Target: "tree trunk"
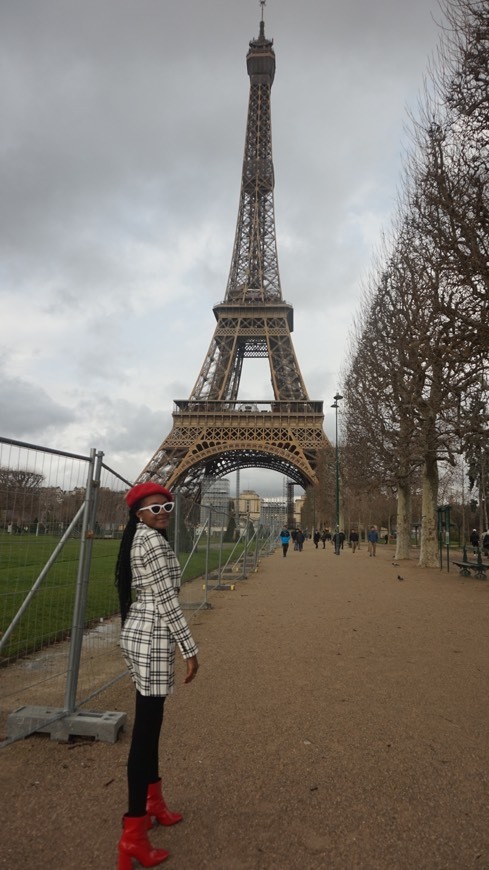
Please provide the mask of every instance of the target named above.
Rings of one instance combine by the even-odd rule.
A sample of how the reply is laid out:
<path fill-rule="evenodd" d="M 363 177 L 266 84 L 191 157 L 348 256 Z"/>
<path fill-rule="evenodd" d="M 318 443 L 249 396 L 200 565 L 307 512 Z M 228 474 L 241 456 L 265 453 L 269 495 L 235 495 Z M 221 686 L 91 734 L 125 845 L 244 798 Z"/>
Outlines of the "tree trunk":
<path fill-rule="evenodd" d="M 422 499 L 422 512 L 421 541 L 419 563 L 420 567 L 439 567 L 437 532 L 437 508 L 438 486 L 438 471 L 437 460 L 432 456 L 426 456 L 423 468 Z"/>
<path fill-rule="evenodd" d="M 488 527 L 488 519 L 486 493 L 486 468 L 485 470 L 486 456 L 485 452 L 483 449 L 481 459 L 481 470 L 480 475 L 481 481 L 479 489 L 480 509 L 480 532 L 481 538 Z"/>
<path fill-rule="evenodd" d="M 410 481 L 408 480 L 398 485 L 397 498 L 397 527 L 396 548 L 395 559 L 410 559 L 411 523 L 411 496 Z"/>

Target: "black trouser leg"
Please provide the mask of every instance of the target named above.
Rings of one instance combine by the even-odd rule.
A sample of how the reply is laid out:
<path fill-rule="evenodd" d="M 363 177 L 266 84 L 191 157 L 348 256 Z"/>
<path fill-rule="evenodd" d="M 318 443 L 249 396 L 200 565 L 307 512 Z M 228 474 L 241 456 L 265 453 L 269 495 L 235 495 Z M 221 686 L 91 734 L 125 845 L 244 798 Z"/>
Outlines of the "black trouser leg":
<path fill-rule="evenodd" d="M 165 696 L 144 696 L 136 690 L 136 703 L 134 724 L 127 766 L 129 801 L 128 816 L 140 816 L 145 815 L 148 783 L 157 781 L 159 774 L 159 740 L 163 718 Z"/>

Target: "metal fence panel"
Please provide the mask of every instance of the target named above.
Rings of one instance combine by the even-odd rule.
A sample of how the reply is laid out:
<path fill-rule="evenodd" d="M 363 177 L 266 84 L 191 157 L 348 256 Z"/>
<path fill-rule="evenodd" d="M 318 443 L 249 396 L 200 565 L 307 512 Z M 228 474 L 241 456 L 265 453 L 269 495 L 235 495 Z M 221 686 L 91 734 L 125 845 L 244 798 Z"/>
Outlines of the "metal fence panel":
<path fill-rule="evenodd" d="M 120 616 L 114 577 L 120 539 L 128 516 L 124 496 L 131 484 L 103 463 L 103 454 L 94 450 L 87 457 L 0 438 L 0 742 L 7 729 L 9 735 L 4 743 L 38 730 L 62 739 L 76 732 L 114 741 L 122 725 L 126 714 L 90 713 L 85 707 L 103 689 L 127 673 L 119 648 Z M 210 607 L 209 595 L 215 590 L 228 588 L 257 568 L 259 557 L 274 551 L 277 529 L 253 528 L 247 517 L 237 519 L 236 529 L 230 523 L 229 512 L 196 503 L 177 491 L 168 536 L 182 566 L 181 606 L 189 611 Z M 82 707 L 84 716 L 75 720 Z"/>
<path fill-rule="evenodd" d="M 95 450 L 87 457 L 0 438 L 0 667 L 0 728 L 4 731 L 8 714 L 15 710 L 31 710 L 36 707 L 53 711 L 52 718 L 56 718 L 60 711 L 71 712 L 101 686 L 101 660 L 107 673 L 111 658 L 120 673 L 121 667 L 120 654 L 116 657 L 118 629 L 118 607 L 113 578 L 117 540 L 114 534 L 125 514 L 122 493 L 130 485 L 104 468 L 91 502 L 92 515 L 88 516 L 87 496 L 94 473 Z M 74 631 L 82 568 L 92 575 L 85 600 L 78 603 L 78 630 Z M 74 636 L 81 646 L 75 661 Z M 25 715 L 25 729 L 29 730 L 29 717 Z M 113 537 L 106 538 L 109 529 Z M 98 454 L 99 467 L 102 454 Z"/>
<path fill-rule="evenodd" d="M 82 636 L 76 689 L 65 701 L 65 706 L 70 709 L 84 705 L 97 693 L 120 676 L 124 667 L 118 643 L 120 630 L 119 603 L 115 583 L 115 568 L 121 535 L 127 518 L 127 510 L 124 500 L 124 495 L 130 485 L 103 464 L 97 488 L 95 514 L 88 524 L 91 548 L 88 572 L 85 604 L 80 619 Z"/>

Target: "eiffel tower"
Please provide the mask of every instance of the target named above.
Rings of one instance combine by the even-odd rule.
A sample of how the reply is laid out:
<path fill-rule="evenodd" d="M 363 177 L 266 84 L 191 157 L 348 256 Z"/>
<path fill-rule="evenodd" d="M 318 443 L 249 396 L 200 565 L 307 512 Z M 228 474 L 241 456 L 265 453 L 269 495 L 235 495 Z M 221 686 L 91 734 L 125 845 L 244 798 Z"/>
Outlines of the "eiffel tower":
<path fill-rule="evenodd" d="M 271 89 L 275 72 L 275 56 L 272 40 L 266 38 L 263 11 L 265 3 L 261 0 L 262 14 L 258 38 L 250 41 L 246 60 L 250 84 L 248 113 L 238 217 L 232 259 L 224 301 L 214 306 L 213 311 L 217 322 L 209 350 L 188 400 L 175 400 L 172 429 L 140 475 L 138 481 L 157 480 L 196 497 L 203 477 L 220 477 L 246 467 L 273 469 L 304 488 L 318 483 L 316 472 L 318 450 L 332 448 L 323 431 L 323 402 L 309 399 L 292 343 L 293 307 L 282 299 L 277 252 L 274 207 L 274 175 L 271 134 Z M 264 358 L 269 360 L 273 400 L 239 401 L 238 395 L 243 363 L 246 358 Z"/>

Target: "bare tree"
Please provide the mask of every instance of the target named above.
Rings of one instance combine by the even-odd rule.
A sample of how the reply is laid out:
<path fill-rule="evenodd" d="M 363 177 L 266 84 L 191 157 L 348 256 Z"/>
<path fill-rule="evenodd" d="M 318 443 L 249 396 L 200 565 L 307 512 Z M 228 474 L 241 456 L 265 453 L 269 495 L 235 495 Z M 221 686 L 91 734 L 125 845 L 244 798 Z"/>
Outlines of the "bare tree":
<path fill-rule="evenodd" d="M 306 491 L 302 514 L 302 523 L 310 528 L 314 527 L 319 528 L 332 526 L 335 512 L 335 463 L 333 451 L 329 448 L 318 450 L 316 473 L 319 483 L 313 487 L 309 487 Z"/>
<path fill-rule="evenodd" d="M 44 477 L 41 473 L 28 469 L 14 469 L 3 467 L 0 470 L 0 510 L 4 521 L 9 521 L 23 526 L 26 521 L 30 522 L 35 511 L 40 490 Z"/>
<path fill-rule="evenodd" d="M 364 491 L 372 493 L 389 489 L 397 494 L 397 558 L 408 558 L 411 532 L 411 514 L 410 501 L 411 479 L 419 461 L 415 448 L 417 421 L 413 408 L 422 386 L 422 374 L 419 367 L 425 335 L 420 323 L 418 308 L 412 297 L 412 282 L 408 282 L 399 239 L 382 270 L 372 275 L 370 291 L 363 304 L 363 317 L 357 325 L 356 343 L 342 387 L 346 400 L 346 445 L 350 486 L 358 492 Z"/>
<path fill-rule="evenodd" d="M 488 75 L 489 7 L 478 0 L 447 0 L 444 4 L 447 20 L 436 67 L 431 69 L 431 87 L 427 89 L 420 119 L 413 127 L 414 145 L 408 165 L 409 180 L 405 192 L 405 214 L 412 242 L 409 252 L 413 273 L 424 292 L 432 318 L 429 331 L 432 347 L 427 349 L 424 403 L 419 406 L 424 469 L 423 529 L 428 536 L 424 558 L 425 565 L 434 560 L 434 511 L 437 486 L 437 461 L 443 459 L 453 464 L 457 447 L 480 433 L 480 417 L 474 412 L 478 381 L 488 365 L 489 329 L 489 222 L 487 129 L 489 124 Z"/>
<path fill-rule="evenodd" d="M 45 478 L 41 473 L 27 469 L 13 469 L 4 467 L 0 467 L 0 489 L 3 493 L 20 491 L 25 492 L 29 490 L 37 490 Z"/>

